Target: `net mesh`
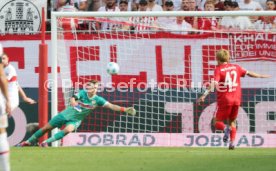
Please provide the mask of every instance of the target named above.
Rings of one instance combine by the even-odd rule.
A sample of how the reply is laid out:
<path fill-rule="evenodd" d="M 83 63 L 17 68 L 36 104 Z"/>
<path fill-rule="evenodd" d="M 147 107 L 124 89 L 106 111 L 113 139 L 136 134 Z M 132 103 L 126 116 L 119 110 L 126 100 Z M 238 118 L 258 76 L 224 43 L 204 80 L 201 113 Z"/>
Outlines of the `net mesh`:
<path fill-rule="evenodd" d="M 249 70 L 264 74 L 274 75 L 276 68 L 276 33 L 270 30 L 260 31 L 250 28 L 246 30 L 240 30 L 248 27 L 243 25 L 227 31 L 219 30 L 212 31 L 204 27 L 197 30 L 177 22 L 182 18 L 164 17 L 98 18 L 88 17 L 64 23 L 64 18 L 60 18 L 58 34 L 58 64 L 60 68 L 59 79 L 59 111 L 68 105 L 69 99 L 75 91 L 82 88 L 82 84 L 92 79 L 100 80 L 101 84 L 98 94 L 112 103 L 124 106 L 133 106 L 137 111 L 136 116 L 130 116 L 103 108 L 96 109 L 84 120 L 77 132 L 148 133 L 210 133 L 215 132 L 212 121 L 216 106 L 216 93 L 211 94 L 203 105 L 196 104 L 196 100 L 204 91 L 204 87 L 211 80 L 216 64 L 215 53 L 222 48 L 231 51 L 231 63 L 236 63 Z M 247 77 L 242 80 L 242 102 L 237 121 L 239 133 L 269 133 L 275 130 L 276 109 L 275 100 L 275 93 L 276 81 L 275 77 L 268 79 L 252 79 Z M 106 71 L 107 62 L 117 62 L 120 67 L 120 73 L 116 75 L 109 75 Z"/>

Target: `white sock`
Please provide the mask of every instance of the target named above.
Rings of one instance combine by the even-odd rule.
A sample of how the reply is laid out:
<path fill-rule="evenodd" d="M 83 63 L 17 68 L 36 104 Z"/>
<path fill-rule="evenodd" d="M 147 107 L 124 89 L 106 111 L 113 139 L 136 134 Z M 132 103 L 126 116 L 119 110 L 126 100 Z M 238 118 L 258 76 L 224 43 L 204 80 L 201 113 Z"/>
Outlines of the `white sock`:
<path fill-rule="evenodd" d="M 3 171 L 10 171 L 10 167 L 9 154 L 9 144 L 7 138 L 7 133 L 4 133 L 0 134 L 0 170 Z"/>

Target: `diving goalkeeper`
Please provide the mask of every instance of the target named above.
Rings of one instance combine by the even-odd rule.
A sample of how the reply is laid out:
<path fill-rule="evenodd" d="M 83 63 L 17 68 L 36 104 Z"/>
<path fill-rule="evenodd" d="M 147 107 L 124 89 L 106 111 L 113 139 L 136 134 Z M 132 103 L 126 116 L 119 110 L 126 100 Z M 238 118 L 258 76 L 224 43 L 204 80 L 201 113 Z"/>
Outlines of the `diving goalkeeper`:
<path fill-rule="evenodd" d="M 72 97 L 70 98 L 70 102 L 71 106 L 62 111 L 57 115 L 50 120 L 46 125 L 34 133 L 28 140 L 21 143 L 16 146 L 22 147 L 25 146 L 30 146 L 36 143 L 40 137 L 41 137 L 47 132 L 57 127 L 60 128 L 65 125 L 65 128 L 40 144 L 40 146 L 44 147 L 48 146 L 48 144 L 61 139 L 68 134 L 72 132 L 78 128 L 85 117 L 90 114 L 92 110 L 93 110 L 99 106 L 107 108 L 116 111 L 126 112 L 126 113 L 131 115 L 135 115 L 136 113 L 135 109 L 132 107 L 127 108 L 112 104 L 104 99 L 103 97 L 97 95 L 98 83 L 95 79 L 87 83 L 84 90 L 81 90 Z"/>

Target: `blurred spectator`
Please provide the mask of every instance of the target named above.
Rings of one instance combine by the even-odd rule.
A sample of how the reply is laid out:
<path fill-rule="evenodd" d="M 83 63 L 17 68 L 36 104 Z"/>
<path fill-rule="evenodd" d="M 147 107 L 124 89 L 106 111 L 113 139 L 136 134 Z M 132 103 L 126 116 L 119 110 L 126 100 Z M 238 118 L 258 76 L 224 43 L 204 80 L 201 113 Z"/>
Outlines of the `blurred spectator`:
<path fill-rule="evenodd" d="M 148 5 L 148 4 L 147 0 L 140 0 L 139 3 L 138 11 L 147 11 Z"/>
<path fill-rule="evenodd" d="M 128 1 L 126 0 L 120 0 L 119 5 L 120 12 L 121 11 L 128 11 Z"/>
<path fill-rule="evenodd" d="M 104 6 L 99 8 L 98 11 L 102 11 L 111 12 L 120 11 L 120 10 L 116 5 L 116 0 L 106 0 L 106 5 Z M 98 23 L 96 27 L 97 27 L 97 30 L 101 29 L 102 30 L 111 30 L 115 29 L 112 27 L 116 27 L 116 24 L 115 24 L 111 22 L 100 22 L 102 23 Z M 104 20 L 109 20 L 109 18 L 100 18 Z"/>
<path fill-rule="evenodd" d="M 188 16 L 184 18 L 185 21 L 191 25 L 192 25 L 193 28 L 198 29 L 198 17 L 194 17 Z M 196 1 L 194 0 L 187 0 L 188 4 L 188 11 L 200 11 L 196 5 Z M 186 3 L 186 0 L 182 1 L 182 2 Z M 185 3 L 185 7 L 186 9 L 186 5 Z M 183 6 L 184 8 L 184 3 Z"/>
<path fill-rule="evenodd" d="M 220 28 L 224 29 L 239 30 L 244 30 L 251 29 L 253 26 L 249 18 L 250 17 L 244 16 L 236 16 L 232 17 L 228 16 L 223 16 L 220 23 Z M 238 3 L 234 1 L 235 2 L 231 2 L 231 10 L 233 11 L 237 11 L 241 9 L 239 9 L 239 5 Z"/>
<path fill-rule="evenodd" d="M 189 6 L 189 11 L 200 11 L 197 5 L 195 0 L 188 0 Z"/>
<path fill-rule="evenodd" d="M 201 17 L 200 19 L 199 17 L 198 25 L 198 29 L 203 30 L 216 30 L 217 28 L 218 22 L 216 17 Z M 207 0 L 205 3 L 204 10 L 207 11 L 215 11 L 215 6 L 214 1 L 210 0 Z"/>
<path fill-rule="evenodd" d="M 171 0 L 166 0 L 163 7 L 163 11 L 174 11 L 174 2 Z"/>
<path fill-rule="evenodd" d="M 130 21 L 133 25 L 130 29 L 137 33 L 143 33 L 150 32 L 157 29 L 157 19 L 156 17 L 152 17 L 144 16 L 142 17 L 132 17 L 131 16 Z M 139 3 L 139 7 L 138 11 L 147 11 L 148 7 L 148 3 L 147 0 L 140 0 Z"/>
<path fill-rule="evenodd" d="M 182 0 L 181 9 L 184 11 L 189 11 L 189 1 L 187 0 Z"/>
<path fill-rule="evenodd" d="M 219 0 L 215 2 L 215 11 L 224 11 L 224 1 Z"/>
<path fill-rule="evenodd" d="M 259 2 L 258 2 L 251 0 L 243 0 L 243 1 L 239 3 L 240 10 L 263 10 L 263 9 Z"/>
<path fill-rule="evenodd" d="M 204 5 L 206 2 L 206 0 L 196 0 L 195 3 L 196 1 L 196 5 L 198 9 L 203 10 L 204 10 Z"/>
<path fill-rule="evenodd" d="M 224 2 L 226 1 L 222 0 L 212 0 L 214 5 L 215 5 L 215 11 L 224 11 Z M 207 1 L 211 1 L 209 0 L 196 0 L 196 4 L 199 10 L 204 10 L 204 6 L 206 2 Z"/>
<path fill-rule="evenodd" d="M 230 0 L 225 0 L 224 3 L 224 10 L 227 11 L 231 11 L 232 7 L 231 9 L 232 1 Z"/>
<path fill-rule="evenodd" d="M 256 22 L 254 23 L 254 27 L 258 30 L 275 30 L 276 28 L 276 16 L 260 16 Z M 275 9 L 276 3 L 274 0 L 267 0 L 266 4 L 266 8 L 265 9 L 269 11 L 273 11 Z"/>
<path fill-rule="evenodd" d="M 77 18 L 63 17 L 61 18 L 60 18 L 58 23 L 59 27 L 63 28 L 64 31 L 68 31 L 69 32 L 74 31 L 77 27 L 78 29 L 78 22 L 79 22 Z M 67 0 L 58 0 L 58 11 L 65 12 L 74 12 L 78 11 L 74 6 L 72 2 L 73 1 Z"/>
<path fill-rule="evenodd" d="M 98 11 L 103 11 L 110 12 L 119 11 L 119 9 L 116 5 L 116 0 L 106 0 L 106 5 L 99 8 Z"/>
<path fill-rule="evenodd" d="M 88 4 L 87 0 L 74 0 L 74 6 L 80 11 L 86 11 L 88 6 Z"/>
<path fill-rule="evenodd" d="M 224 11 L 224 2 L 226 1 L 220 0 L 211 0 L 215 6 L 215 11 Z M 198 9 L 202 11 L 203 9 L 204 11 L 204 6 L 206 2 L 207 1 L 211 1 L 209 0 L 196 0 L 196 5 L 198 8 Z"/>
<path fill-rule="evenodd" d="M 172 0 L 172 1 L 174 5 L 174 11 L 177 11 L 181 9 L 182 4 L 182 0 Z M 166 0 L 163 0 L 164 3 L 166 2 Z M 163 3 L 163 7 L 164 7 L 165 3 L 164 5 Z"/>
<path fill-rule="evenodd" d="M 154 2 L 156 1 L 154 0 L 148 0 L 148 4 L 147 11 L 163 11 L 162 7 Z"/>
<path fill-rule="evenodd" d="M 130 29 L 130 24 L 128 23 L 129 19 L 130 18 L 124 17 L 114 17 L 113 16 L 112 21 L 114 24 L 112 28 L 112 30 L 121 31 L 126 31 Z M 128 11 L 128 0 L 120 0 L 119 3 L 119 8 L 121 12 Z"/>
<path fill-rule="evenodd" d="M 267 0 L 266 2 L 266 6 L 265 10 L 271 10 L 269 11 L 275 10 L 276 6 L 276 1 L 274 0 Z"/>
<path fill-rule="evenodd" d="M 268 0 L 255 0 L 259 2 L 263 9 L 266 9 L 266 1 Z"/>
<path fill-rule="evenodd" d="M 176 17 L 176 18 L 175 22 L 170 25 L 170 26 L 166 29 L 172 33 L 177 34 L 189 34 L 192 30 L 192 26 L 188 23 L 185 21 L 183 16 L 180 16 Z"/>
<path fill-rule="evenodd" d="M 70 0 L 58 0 L 58 11 L 69 12 L 79 11 L 74 7 L 74 6 L 72 1 Z"/>
<path fill-rule="evenodd" d="M 164 0 L 155 0 L 155 3 L 162 7 L 164 4 L 163 5 Z"/>
<path fill-rule="evenodd" d="M 137 0 L 130 0 L 129 5 L 129 7 L 128 7 L 130 11 L 138 11 L 139 5 L 139 0 L 137 3 Z"/>
<path fill-rule="evenodd" d="M 167 27 L 173 23 L 175 23 L 176 17 L 172 17 L 168 16 L 166 17 L 159 17 L 157 21 L 159 26 L 162 28 L 166 28 Z M 172 0 L 165 0 L 163 8 L 163 11 L 173 11 L 174 9 L 174 4 Z"/>
<path fill-rule="evenodd" d="M 105 0 L 88 0 L 88 4 L 87 7 L 88 5 L 87 10 L 90 11 L 99 11 L 97 10 L 101 7 L 106 5 L 105 4 L 103 1 Z"/>

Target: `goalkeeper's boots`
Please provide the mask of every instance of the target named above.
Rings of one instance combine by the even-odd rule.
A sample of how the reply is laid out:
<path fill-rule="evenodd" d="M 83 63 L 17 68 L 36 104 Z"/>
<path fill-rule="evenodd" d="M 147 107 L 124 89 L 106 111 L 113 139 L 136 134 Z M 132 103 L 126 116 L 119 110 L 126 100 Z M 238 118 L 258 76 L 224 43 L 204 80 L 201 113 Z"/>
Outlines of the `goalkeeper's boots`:
<path fill-rule="evenodd" d="M 38 146 L 41 147 L 48 147 L 48 143 L 47 142 L 43 142 Z"/>
<path fill-rule="evenodd" d="M 230 130 L 229 126 L 226 126 L 226 128 L 224 130 L 223 142 L 227 142 L 230 134 Z"/>
<path fill-rule="evenodd" d="M 233 142 L 230 142 L 229 145 L 229 150 L 234 150 L 235 148 L 235 146 Z"/>
<path fill-rule="evenodd" d="M 28 141 L 24 141 L 16 145 L 16 147 L 22 147 L 31 146 L 31 143 L 27 142 Z"/>

